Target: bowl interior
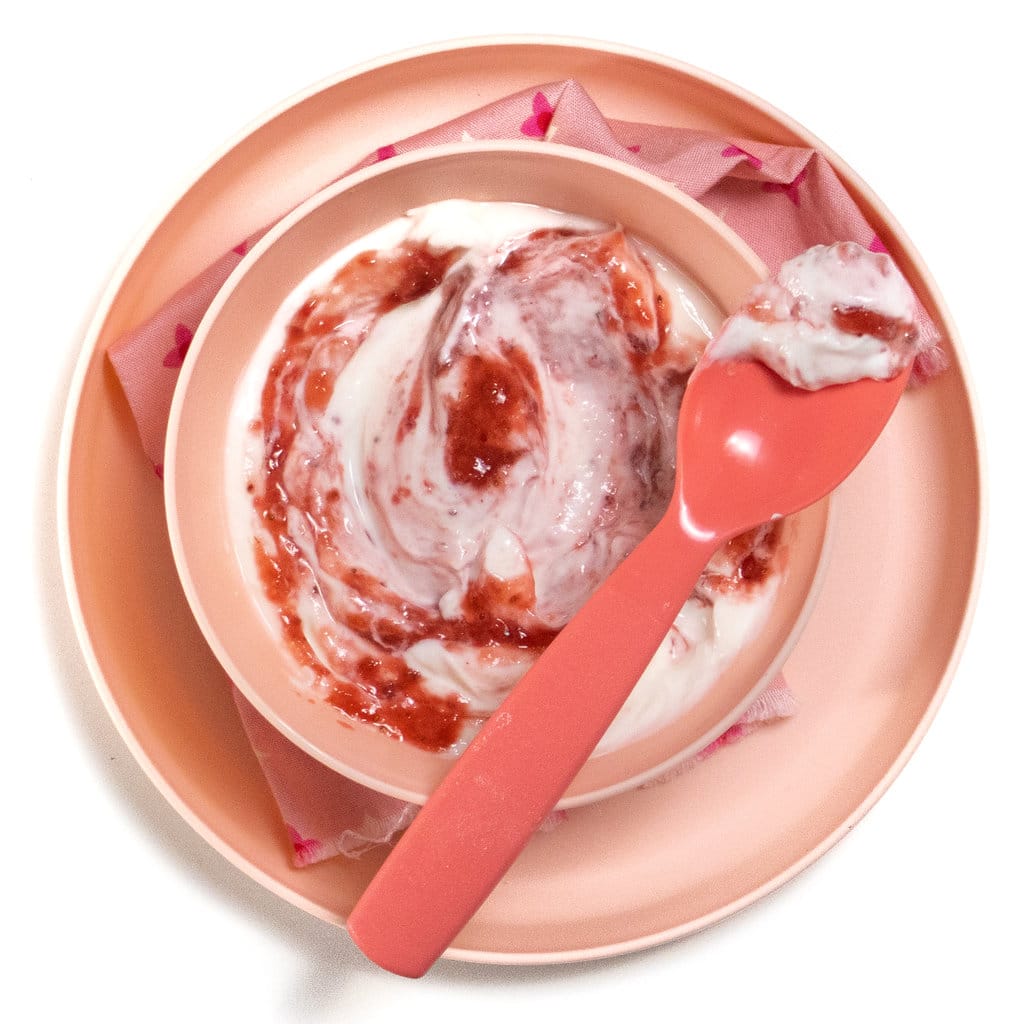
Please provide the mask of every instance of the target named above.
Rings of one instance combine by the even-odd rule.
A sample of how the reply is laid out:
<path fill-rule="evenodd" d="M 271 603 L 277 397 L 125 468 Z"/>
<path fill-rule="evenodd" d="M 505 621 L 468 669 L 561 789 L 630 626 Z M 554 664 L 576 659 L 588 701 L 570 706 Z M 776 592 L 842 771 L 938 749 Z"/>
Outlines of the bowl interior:
<path fill-rule="evenodd" d="M 226 461 L 232 417 L 232 397 L 253 350 L 284 301 L 301 281 L 342 247 L 414 207 L 447 198 L 524 201 L 619 224 L 657 249 L 697 282 L 721 311 L 733 310 L 766 269 L 737 235 L 692 200 L 655 178 L 599 156 L 547 143 L 446 146 L 395 159 L 350 177 L 307 202 L 282 221 L 249 254 L 219 294 L 195 336 L 176 391 L 169 424 L 165 468 L 166 509 L 174 557 L 187 599 L 211 648 L 239 689 L 270 722 L 307 752 L 335 770 L 376 789 L 422 804 L 446 772 L 452 760 L 385 737 L 373 728 L 345 720 L 332 705 L 312 699 L 291 682 L 296 670 L 274 627 L 268 623 L 238 561 L 229 525 Z M 652 735 L 586 763 L 559 806 L 566 807 L 607 796 L 651 778 L 697 750 L 725 729 L 779 669 L 797 638 L 819 578 L 827 529 L 827 501 L 785 521 L 783 542 L 787 555 L 786 573 L 766 623 L 697 705 Z"/>

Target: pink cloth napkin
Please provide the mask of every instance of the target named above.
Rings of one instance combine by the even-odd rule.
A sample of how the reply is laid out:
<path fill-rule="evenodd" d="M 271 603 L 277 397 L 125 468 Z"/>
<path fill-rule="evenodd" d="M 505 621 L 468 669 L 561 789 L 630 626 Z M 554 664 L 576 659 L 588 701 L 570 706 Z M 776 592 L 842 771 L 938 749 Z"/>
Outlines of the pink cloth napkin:
<path fill-rule="evenodd" d="M 607 120 L 581 85 L 570 80 L 527 89 L 412 137 L 382 145 L 346 173 L 425 146 L 476 139 L 544 139 L 605 154 L 659 175 L 702 203 L 739 233 L 774 272 L 784 260 L 811 246 L 850 239 L 878 252 L 886 247 L 824 158 L 815 151 L 689 129 Z M 241 719 L 281 812 L 297 865 L 311 864 L 337 854 L 356 856 L 371 846 L 388 842 L 411 821 L 416 808 L 360 786 L 330 771 L 283 738 L 235 691 Z M 164 441 L 170 404 L 179 369 L 202 316 L 227 277 L 268 226 L 249 236 L 170 298 L 153 317 L 118 340 L 108 353 L 132 410 L 146 454 L 161 477 Z M 691 765 L 761 725 L 792 714 L 796 703 L 781 676 L 730 730 L 693 761 Z M 914 369 L 918 383 L 938 373 L 946 364 L 937 329 L 923 308 L 918 307 L 918 326 L 924 345 Z"/>

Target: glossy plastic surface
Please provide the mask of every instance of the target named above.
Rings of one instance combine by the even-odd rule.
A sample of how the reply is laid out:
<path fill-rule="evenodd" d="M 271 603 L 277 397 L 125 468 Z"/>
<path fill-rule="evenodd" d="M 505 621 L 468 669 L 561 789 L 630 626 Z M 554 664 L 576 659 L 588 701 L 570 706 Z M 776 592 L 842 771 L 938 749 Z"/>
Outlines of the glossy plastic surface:
<path fill-rule="evenodd" d="M 435 962 L 497 884 L 592 751 L 630 693 L 715 548 L 735 534 L 780 515 L 790 514 L 824 497 L 854 470 L 886 425 L 907 382 L 909 369 L 890 381 L 865 380 L 815 391 L 797 390 L 758 362 L 704 359 L 689 381 L 680 414 L 677 465 L 685 468 L 666 516 L 587 602 L 497 710 L 428 801 L 378 872 L 348 919 L 350 935 L 371 959 L 395 973 L 418 978 Z"/>

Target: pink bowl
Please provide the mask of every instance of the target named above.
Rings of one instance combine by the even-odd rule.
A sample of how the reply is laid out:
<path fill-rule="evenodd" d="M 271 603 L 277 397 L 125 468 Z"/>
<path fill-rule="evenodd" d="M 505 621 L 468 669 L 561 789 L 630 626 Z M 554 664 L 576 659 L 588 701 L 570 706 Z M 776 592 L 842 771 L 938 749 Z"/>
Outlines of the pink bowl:
<path fill-rule="evenodd" d="M 254 347 L 287 297 L 309 274 L 347 244 L 414 207 L 447 198 L 527 202 L 618 224 L 662 253 L 697 282 L 722 312 L 733 310 L 766 268 L 740 238 L 698 204 L 655 177 L 604 157 L 548 143 L 477 143 L 440 147 L 389 160 L 348 177 L 309 200 L 280 222 L 244 259 L 216 299 L 196 333 L 181 374 L 170 415 L 165 463 L 165 505 L 174 559 L 191 609 L 211 649 L 241 692 L 285 736 L 329 767 L 369 787 L 422 804 L 449 768 L 452 759 L 391 739 L 372 727 L 343 718 L 336 708 L 295 685 L 296 668 L 277 631 L 267 620 L 239 562 L 229 526 L 227 465 L 233 396 Z M 588 761 L 558 806 L 569 807 L 612 795 L 658 776 L 726 730 L 780 669 L 800 634 L 822 575 L 829 509 L 824 501 L 784 522 L 786 570 L 767 622 L 695 706 L 648 737 Z"/>

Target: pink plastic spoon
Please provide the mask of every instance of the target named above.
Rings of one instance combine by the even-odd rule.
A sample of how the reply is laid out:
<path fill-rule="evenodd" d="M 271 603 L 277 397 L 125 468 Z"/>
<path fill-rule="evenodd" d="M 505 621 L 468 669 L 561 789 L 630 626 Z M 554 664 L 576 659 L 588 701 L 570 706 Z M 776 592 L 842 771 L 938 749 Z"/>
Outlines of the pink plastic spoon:
<path fill-rule="evenodd" d="M 369 958 L 393 973 L 418 978 L 434 963 L 496 885 L 595 748 L 667 632 L 713 552 L 732 537 L 774 517 L 795 512 L 828 494 L 856 467 L 886 425 L 908 380 L 909 370 L 888 381 L 864 380 L 814 391 L 798 390 L 758 362 L 704 359 L 686 388 L 679 421 L 676 493 L 662 521 L 601 586 L 495 712 L 422 809 L 371 882 L 347 921 L 351 937 Z"/>

